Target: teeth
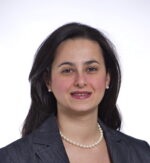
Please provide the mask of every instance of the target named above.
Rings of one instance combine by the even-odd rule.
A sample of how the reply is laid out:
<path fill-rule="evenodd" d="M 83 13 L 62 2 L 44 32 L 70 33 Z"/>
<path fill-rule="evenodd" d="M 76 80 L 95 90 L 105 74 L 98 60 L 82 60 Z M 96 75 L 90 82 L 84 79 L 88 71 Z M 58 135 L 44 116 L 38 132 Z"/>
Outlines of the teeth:
<path fill-rule="evenodd" d="M 85 94 L 78 94 L 76 95 L 83 96 L 87 94 Z"/>
<path fill-rule="evenodd" d="M 74 95 L 83 96 L 90 94 L 88 93 L 74 93 Z"/>

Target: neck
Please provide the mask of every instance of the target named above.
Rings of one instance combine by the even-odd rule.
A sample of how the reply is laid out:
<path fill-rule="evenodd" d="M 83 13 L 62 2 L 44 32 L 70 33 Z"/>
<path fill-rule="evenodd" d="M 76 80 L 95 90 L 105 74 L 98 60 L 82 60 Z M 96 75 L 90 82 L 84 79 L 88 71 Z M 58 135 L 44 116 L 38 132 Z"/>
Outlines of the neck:
<path fill-rule="evenodd" d="M 99 136 L 99 132 L 97 122 L 97 110 L 94 110 L 96 111 L 92 113 L 79 115 L 74 114 L 70 114 L 69 116 L 64 113 L 61 113 L 59 110 L 57 116 L 59 128 L 62 133 L 69 138 L 70 138 L 76 141 L 87 144 L 92 143 L 93 143 L 93 139 L 95 142 Z"/>

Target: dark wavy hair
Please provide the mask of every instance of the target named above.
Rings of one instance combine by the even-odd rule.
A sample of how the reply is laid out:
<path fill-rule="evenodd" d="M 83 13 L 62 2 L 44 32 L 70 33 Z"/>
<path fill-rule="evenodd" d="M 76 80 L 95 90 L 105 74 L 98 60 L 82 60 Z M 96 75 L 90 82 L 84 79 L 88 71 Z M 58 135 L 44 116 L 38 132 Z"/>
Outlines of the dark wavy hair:
<path fill-rule="evenodd" d="M 105 91 L 104 97 L 98 107 L 98 117 L 109 127 L 113 129 L 120 129 L 121 123 L 121 119 L 116 104 L 121 82 L 121 73 L 120 68 L 114 47 L 112 43 L 105 37 L 103 33 L 94 28 L 84 24 L 76 23 L 70 23 L 62 26 L 56 30 L 50 35 L 46 39 L 41 45 L 37 51 L 29 77 L 29 81 L 31 82 L 31 105 L 27 116 L 24 123 L 22 130 L 22 136 L 27 135 L 37 128 L 52 114 L 57 115 L 57 109 L 56 100 L 53 93 L 49 93 L 47 88 L 46 83 L 51 77 L 51 67 L 53 62 L 55 58 L 55 54 L 56 50 L 60 43 L 68 39 L 83 38 L 95 41 L 98 43 L 102 50 L 106 69 L 106 72 L 110 74 L 110 82 L 109 89 Z"/>

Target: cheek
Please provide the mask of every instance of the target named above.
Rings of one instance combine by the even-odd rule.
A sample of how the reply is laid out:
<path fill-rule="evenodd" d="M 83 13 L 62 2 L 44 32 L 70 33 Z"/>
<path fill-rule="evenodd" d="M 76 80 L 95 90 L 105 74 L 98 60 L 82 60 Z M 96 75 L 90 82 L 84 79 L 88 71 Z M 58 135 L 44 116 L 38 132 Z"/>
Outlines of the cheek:
<path fill-rule="evenodd" d="M 62 78 L 60 76 L 56 76 L 52 78 L 52 80 L 51 87 L 54 94 L 57 93 L 61 94 L 62 93 L 68 89 L 70 85 L 70 83 L 69 85 L 70 81 Z"/>
<path fill-rule="evenodd" d="M 106 87 L 106 81 L 105 77 L 98 77 L 94 78 L 90 78 L 89 81 L 89 82 L 94 89 L 99 90 L 104 90 Z"/>

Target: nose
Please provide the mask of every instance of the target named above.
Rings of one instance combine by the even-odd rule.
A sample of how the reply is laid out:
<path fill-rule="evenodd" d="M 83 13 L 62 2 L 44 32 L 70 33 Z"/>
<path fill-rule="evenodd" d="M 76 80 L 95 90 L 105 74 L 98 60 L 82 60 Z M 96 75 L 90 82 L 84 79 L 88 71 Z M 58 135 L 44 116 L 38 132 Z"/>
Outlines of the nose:
<path fill-rule="evenodd" d="M 83 73 L 79 74 L 80 73 L 76 74 L 74 85 L 79 88 L 83 88 L 87 85 L 87 81 L 85 75 Z"/>

